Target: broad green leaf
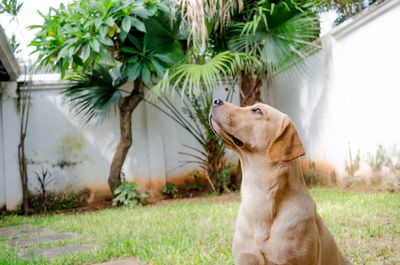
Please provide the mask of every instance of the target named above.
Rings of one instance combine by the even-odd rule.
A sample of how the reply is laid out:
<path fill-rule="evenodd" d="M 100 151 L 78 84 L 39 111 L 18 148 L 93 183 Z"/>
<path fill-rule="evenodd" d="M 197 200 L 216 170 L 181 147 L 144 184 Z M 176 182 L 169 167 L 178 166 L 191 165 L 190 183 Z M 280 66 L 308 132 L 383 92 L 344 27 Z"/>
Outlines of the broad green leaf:
<path fill-rule="evenodd" d="M 137 49 L 130 47 L 123 47 L 120 49 L 124 52 L 132 54 L 137 54 L 139 53 Z"/>
<path fill-rule="evenodd" d="M 100 29 L 100 34 L 102 37 L 106 37 L 107 34 L 109 30 L 110 29 L 106 26 L 101 26 Z"/>
<path fill-rule="evenodd" d="M 122 30 L 119 34 L 119 37 L 122 42 L 124 42 L 126 38 L 128 35 L 128 33 Z"/>
<path fill-rule="evenodd" d="M 131 17 L 131 23 L 135 28 L 139 30 L 139 31 L 146 32 L 146 28 L 144 23 L 138 19 L 134 17 Z"/>
<path fill-rule="evenodd" d="M 139 75 L 141 71 L 141 64 L 139 63 L 135 63 L 137 64 L 130 65 L 130 67 L 128 71 L 128 77 L 129 81 L 135 81 Z"/>
<path fill-rule="evenodd" d="M 70 47 L 71 46 L 67 45 L 65 46 L 59 51 L 57 56 L 56 61 L 58 61 L 62 58 L 66 56 L 68 51 Z"/>
<path fill-rule="evenodd" d="M 136 7 L 133 11 L 134 14 L 145 19 L 152 15 L 153 14 L 155 13 L 153 12 L 152 12 L 145 8 L 141 2 L 141 6 L 136 6 Z"/>
<path fill-rule="evenodd" d="M 102 19 L 98 17 L 97 16 L 94 20 L 94 23 L 97 30 L 99 29 L 102 23 Z"/>
<path fill-rule="evenodd" d="M 80 57 L 82 59 L 83 63 L 86 62 L 90 55 L 90 46 L 86 44 L 87 45 L 84 45 L 81 52 Z"/>
<path fill-rule="evenodd" d="M 130 31 L 131 25 L 131 17 L 127 16 L 125 16 L 122 21 L 122 30 L 128 33 Z"/>
<path fill-rule="evenodd" d="M 143 81 L 147 86 L 150 82 L 150 79 L 151 73 L 148 68 L 144 66 L 142 69 L 142 70 L 141 76 Z"/>
<path fill-rule="evenodd" d="M 100 44 L 97 39 L 92 39 L 89 43 L 91 47 L 95 52 L 99 52 L 100 50 Z"/>
<path fill-rule="evenodd" d="M 102 57 L 102 61 L 104 61 L 108 63 L 110 63 L 114 61 L 112 56 L 109 50 L 105 48 L 101 48 L 103 49 L 100 49 L 100 54 Z"/>
<path fill-rule="evenodd" d="M 162 77 L 163 76 L 165 71 L 165 67 L 164 67 L 159 63 L 155 60 L 154 59 L 151 61 L 154 67 L 156 73 L 158 77 Z"/>
<path fill-rule="evenodd" d="M 113 41 L 109 38 L 108 37 L 104 37 L 100 36 L 99 39 L 100 42 L 105 45 L 110 46 L 114 46 L 114 45 Z"/>
<path fill-rule="evenodd" d="M 153 56 L 168 64 L 173 64 L 174 62 L 169 56 L 161 54 L 156 54 Z"/>
<path fill-rule="evenodd" d="M 106 24 L 110 27 L 114 27 L 115 23 L 113 18 L 112 17 L 108 17 L 105 21 Z"/>

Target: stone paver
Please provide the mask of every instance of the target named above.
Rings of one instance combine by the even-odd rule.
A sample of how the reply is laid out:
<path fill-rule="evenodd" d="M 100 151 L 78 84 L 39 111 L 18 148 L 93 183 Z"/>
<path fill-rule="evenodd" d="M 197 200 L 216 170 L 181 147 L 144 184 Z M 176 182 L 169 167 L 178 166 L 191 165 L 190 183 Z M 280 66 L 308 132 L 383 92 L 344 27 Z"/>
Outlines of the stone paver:
<path fill-rule="evenodd" d="M 55 234 L 40 235 L 32 237 L 22 238 L 15 238 L 8 241 L 9 244 L 13 246 L 25 247 L 38 243 L 49 243 L 54 241 L 65 240 L 75 239 L 79 237 L 77 234 L 71 233 L 53 233 Z"/>
<path fill-rule="evenodd" d="M 35 227 L 31 225 L 19 225 L 21 226 L 5 227 L 0 228 L 0 237 L 15 238 L 25 237 L 33 235 L 48 235 L 56 233 L 56 232 L 48 228 L 41 228 Z"/>
<path fill-rule="evenodd" d="M 57 256 L 67 254 L 71 254 L 83 251 L 87 251 L 96 249 L 101 248 L 101 245 L 95 244 L 73 244 L 71 245 L 61 246 L 48 248 L 46 249 L 37 249 L 32 251 L 32 254 L 36 256 L 43 256 L 51 259 Z M 19 257 L 24 259 L 28 258 L 30 253 L 26 250 L 24 250 L 19 253 Z"/>
<path fill-rule="evenodd" d="M 145 263 L 140 262 L 138 259 L 134 258 L 128 258 L 130 259 L 125 259 L 112 261 L 103 263 L 98 263 L 92 265 L 145 265 Z"/>
<path fill-rule="evenodd" d="M 6 227 L 0 228 L 0 237 L 5 237 L 9 239 L 6 243 L 20 250 L 18 256 L 22 259 L 29 259 L 32 255 L 36 257 L 41 256 L 51 259 L 59 255 L 72 254 L 83 251 L 89 251 L 102 248 L 103 246 L 99 244 L 73 244 L 62 246 L 57 246 L 46 248 L 26 248 L 38 243 L 48 243 L 62 240 L 79 239 L 83 239 L 83 237 L 74 233 L 60 233 L 48 228 L 39 228 L 32 225 L 19 225 L 21 226 Z M 118 260 L 102 263 L 92 264 L 94 265 L 147 265 L 136 258 L 127 258 L 125 259 Z"/>

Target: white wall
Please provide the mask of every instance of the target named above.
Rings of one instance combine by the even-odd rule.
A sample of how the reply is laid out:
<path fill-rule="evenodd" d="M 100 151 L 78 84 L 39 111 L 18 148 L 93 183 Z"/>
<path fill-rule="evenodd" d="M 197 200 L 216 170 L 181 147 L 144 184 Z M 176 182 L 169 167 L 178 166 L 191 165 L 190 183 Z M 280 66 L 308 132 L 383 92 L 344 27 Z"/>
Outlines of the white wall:
<path fill-rule="evenodd" d="M 32 191 L 37 184 L 35 173 L 39 174 L 44 170 L 50 171 L 53 176 L 53 180 L 49 186 L 49 190 L 60 191 L 70 191 L 88 188 L 99 194 L 109 193 L 107 181 L 110 166 L 119 138 L 119 123 L 117 114 L 113 112 L 104 120 L 100 124 L 95 122 L 86 124 L 82 120 L 71 113 L 69 105 L 64 103 L 61 91 L 68 85 L 56 79 L 44 81 L 34 81 L 26 142 L 26 154 L 28 161 L 29 184 Z M 166 181 L 183 181 L 186 176 L 198 168 L 193 165 L 182 166 L 181 162 L 189 158 L 177 153 L 181 151 L 186 151 L 183 144 L 198 147 L 192 136 L 179 126 L 171 119 L 147 103 L 143 102 L 133 112 L 133 145 L 128 154 L 123 169 L 127 179 L 136 181 L 146 188 L 152 190 L 158 190 L 164 187 Z M 5 186 L 0 185 L 1 189 L 5 188 L 7 192 L 7 200 L 13 200 L 7 204 L 7 209 L 15 209 L 21 200 L 20 185 L 16 153 L 19 137 L 19 119 L 15 104 L 17 100 L 14 87 L 9 87 L 7 96 L 3 97 L 4 132 L 6 159 L 6 171 L 5 175 L 8 182 Z M 177 94 L 172 99 L 176 107 L 180 108 L 183 104 Z M 217 94 L 224 98 L 226 93 L 223 89 L 217 89 Z"/>
<path fill-rule="evenodd" d="M 3 124 L 2 105 L 2 93 L 1 84 L 0 86 L 0 209 L 2 209 L 6 204 L 6 193 L 4 165 L 4 158 L 3 129 Z"/>
<path fill-rule="evenodd" d="M 2 187 L 4 184 L 4 197 L 7 210 L 15 210 L 22 201 L 22 191 L 20 183 L 18 160 L 19 126 L 19 116 L 16 98 L 17 82 L 1 82 L 2 92 L 2 114 L 3 120 L 2 129 L 3 127 L 2 136 L 3 136 L 2 140 L 3 146 L 2 148 L 4 157 L 3 162 L 3 166 L 0 171 L 3 176 L 3 180 L 0 184 Z"/>
<path fill-rule="evenodd" d="M 374 10 L 370 10 L 359 16 L 346 22 L 321 38 L 321 49 L 305 60 L 307 67 L 304 73 L 299 71 L 294 67 L 286 70 L 274 79 L 274 101 L 277 108 L 290 115 L 294 121 L 305 144 L 307 154 L 311 159 L 327 163 L 332 166 L 339 175 L 346 175 L 345 168 L 345 161 L 348 157 L 350 144 L 354 156 L 359 149 L 364 167 L 369 153 L 374 153 L 379 143 L 387 147 L 400 144 L 400 76 L 399 72 L 400 52 L 400 36 L 397 29 L 400 24 L 400 0 L 387 1 L 380 7 Z"/>

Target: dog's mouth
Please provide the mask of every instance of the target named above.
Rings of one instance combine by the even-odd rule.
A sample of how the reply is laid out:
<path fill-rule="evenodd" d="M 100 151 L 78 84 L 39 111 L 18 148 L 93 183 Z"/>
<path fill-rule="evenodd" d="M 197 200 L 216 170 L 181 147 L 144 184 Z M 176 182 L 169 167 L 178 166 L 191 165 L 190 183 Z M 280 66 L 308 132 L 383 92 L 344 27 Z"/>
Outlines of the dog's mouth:
<path fill-rule="evenodd" d="M 242 147 L 244 145 L 242 141 L 232 135 L 228 133 L 226 134 L 230 136 L 228 137 L 231 137 L 232 140 L 235 144 L 236 145 L 239 147 Z"/>
<path fill-rule="evenodd" d="M 211 127 L 214 133 L 219 136 L 223 139 L 225 138 L 219 134 L 216 129 L 215 127 L 214 129 L 213 123 L 217 124 L 220 130 L 224 132 L 236 146 L 241 147 L 245 146 L 244 145 L 244 143 L 242 141 L 231 134 L 228 133 L 224 130 L 222 128 L 219 124 L 213 117 L 214 116 L 210 115 L 209 120 Z"/>

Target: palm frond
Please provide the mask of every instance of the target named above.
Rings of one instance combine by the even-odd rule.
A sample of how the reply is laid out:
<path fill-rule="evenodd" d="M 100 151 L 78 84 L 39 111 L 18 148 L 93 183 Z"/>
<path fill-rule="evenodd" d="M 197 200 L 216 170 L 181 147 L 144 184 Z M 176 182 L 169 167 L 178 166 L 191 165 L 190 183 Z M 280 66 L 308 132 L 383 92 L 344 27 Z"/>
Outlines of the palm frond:
<path fill-rule="evenodd" d="M 104 118 L 109 111 L 114 107 L 116 107 L 121 97 L 120 87 L 127 81 L 119 75 L 116 75 L 102 67 L 97 67 L 92 73 L 88 73 L 71 76 L 67 78 L 75 83 L 73 86 L 63 91 L 65 101 L 71 104 L 71 108 L 76 115 L 80 117 L 86 122 L 88 122 L 94 119 Z"/>
<path fill-rule="evenodd" d="M 271 63 L 277 68 L 279 68 L 281 64 L 287 61 L 292 57 L 300 57 L 304 59 L 305 55 L 304 51 L 312 47 L 319 47 L 313 40 L 315 40 L 319 33 L 319 28 L 310 26 L 316 23 L 319 23 L 316 16 L 311 16 L 305 13 L 302 13 L 292 18 L 285 23 L 275 28 L 274 35 L 270 35 L 266 38 L 266 42 L 262 48 L 261 53 L 261 59 L 266 63 Z"/>
<path fill-rule="evenodd" d="M 229 46 L 234 50 L 249 52 L 254 55 L 258 55 L 264 64 L 270 67 L 273 72 L 283 68 L 290 61 L 302 59 L 306 56 L 308 50 L 318 47 L 315 41 L 318 37 L 320 28 L 318 17 L 315 13 L 297 6 L 284 5 L 285 1 L 281 1 L 279 5 L 270 4 L 269 6 L 262 6 L 252 20 L 245 23 L 237 23 L 231 30 L 233 36 L 229 42 Z"/>
<path fill-rule="evenodd" d="M 222 26 L 228 23 L 231 19 L 232 14 L 237 10 L 241 10 L 243 7 L 243 0 L 173 0 L 181 11 L 181 15 L 187 26 L 189 37 L 193 44 L 194 44 L 195 50 L 201 53 L 205 51 L 207 42 L 209 35 L 209 30 L 206 25 L 210 23 L 216 26 Z"/>
<path fill-rule="evenodd" d="M 216 55 L 203 64 L 188 63 L 184 64 L 180 64 L 168 70 L 161 81 L 153 88 L 149 94 L 150 99 L 161 96 L 172 90 L 178 90 L 182 95 L 197 96 L 204 92 L 205 89 L 208 92 L 214 90 L 212 89 L 221 84 L 223 80 L 233 76 L 241 69 L 249 67 L 259 63 L 255 58 L 247 54 L 228 51 L 226 51 Z"/>

